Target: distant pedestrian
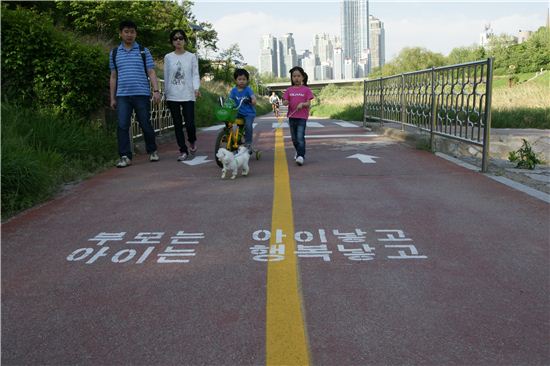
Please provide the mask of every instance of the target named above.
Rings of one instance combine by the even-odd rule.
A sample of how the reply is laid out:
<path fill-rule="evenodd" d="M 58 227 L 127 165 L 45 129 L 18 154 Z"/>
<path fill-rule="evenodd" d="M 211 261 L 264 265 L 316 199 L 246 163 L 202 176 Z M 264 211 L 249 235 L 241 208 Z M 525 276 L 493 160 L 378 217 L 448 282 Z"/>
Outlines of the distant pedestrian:
<path fill-rule="evenodd" d="M 237 116 L 245 120 L 245 144 L 249 150 L 251 155 L 253 151 L 252 145 L 253 141 L 253 122 L 256 115 L 255 107 L 256 103 L 256 98 L 252 89 L 248 86 L 249 80 L 249 72 L 244 69 L 236 69 L 234 73 L 234 78 L 236 82 L 236 86 L 230 91 L 229 97 L 240 106 Z"/>
<path fill-rule="evenodd" d="M 196 142 L 195 109 L 195 104 L 196 98 L 201 96 L 199 89 L 200 87 L 200 80 L 197 57 L 193 53 L 186 51 L 185 47 L 188 42 L 187 36 L 183 30 L 178 29 L 170 32 L 170 41 L 175 50 L 165 55 L 164 62 L 165 95 L 172 117 L 174 124 L 174 129 L 180 152 L 177 160 L 182 161 L 187 159 L 189 152 L 193 154 L 197 151 Z M 189 150 L 186 144 L 183 128 L 184 121 L 189 145 Z"/>
<path fill-rule="evenodd" d="M 153 86 L 153 101 L 158 104 L 160 100 L 159 86 L 154 67 L 154 61 L 148 49 L 141 46 L 135 41 L 137 34 L 137 27 L 134 22 L 126 20 L 121 22 L 119 26 L 121 42 L 119 46 L 110 52 L 110 103 L 112 108 L 117 110 L 118 122 L 117 132 L 118 150 L 120 158 L 116 166 L 122 168 L 131 165 L 132 153 L 129 132 L 131 121 L 132 112 L 135 111 L 137 119 L 143 132 L 147 152 L 152 162 L 159 161 L 154 130 L 150 122 L 150 81 Z"/>
<path fill-rule="evenodd" d="M 307 84 L 308 76 L 301 67 L 296 66 L 290 70 L 291 86 L 285 92 L 283 96 L 283 105 L 288 106 L 289 127 L 293 144 L 296 150 L 295 160 L 298 165 L 303 166 L 306 152 L 305 133 L 306 125 L 309 114 L 309 110 L 311 102 L 314 98 L 313 94 Z"/>

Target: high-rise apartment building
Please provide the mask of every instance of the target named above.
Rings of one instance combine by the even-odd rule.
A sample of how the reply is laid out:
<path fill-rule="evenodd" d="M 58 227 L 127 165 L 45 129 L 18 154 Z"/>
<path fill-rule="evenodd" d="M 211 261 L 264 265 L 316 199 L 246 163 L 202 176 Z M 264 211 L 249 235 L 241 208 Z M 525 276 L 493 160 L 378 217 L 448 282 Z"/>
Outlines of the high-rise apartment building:
<path fill-rule="evenodd" d="M 260 44 L 259 69 L 259 74 L 264 74 L 277 75 L 279 67 L 277 60 L 277 53 L 278 43 L 276 38 L 270 34 L 262 36 Z"/>
<path fill-rule="evenodd" d="M 292 33 L 288 33 L 283 36 L 279 38 L 279 49 L 280 53 L 279 72 L 279 77 L 287 77 L 289 71 L 293 66 L 297 65 L 297 56 L 295 44 L 294 39 Z"/>
<path fill-rule="evenodd" d="M 296 53 L 295 44 L 292 33 L 288 33 L 278 39 L 270 34 L 262 36 L 260 46 L 259 70 L 260 74 L 270 74 L 279 77 L 286 77 L 290 68 L 298 63 L 298 59 Z"/>
<path fill-rule="evenodd" d="M 334 48 L 333 59 L 333 79 L 338 80 L 344 79 L 343 78 L 343 69 L 344 61 L 343 52 L 342 48 Z"/>
<path fill-rule="evenodd" d="M 314 54 L 308 52 L 308 55 L 303 57 L 301 64 L 301 66 L 308 75 L 308 79 L 311 80 L 316 80 L 315 76 L 316 58 Z"/>
<path fill-rule="evenodd" d="M 384 23 L 374 16 L 370 15 L 369 19 L 370 27 L 370 51 L 371 61 L 370 66 L 371 68 L 380 67 L 385 64 L 385 36 Z"/>
<path fill-rule="evenodd" d="M 368 71 L 370 73 L 370 40 L 369 7 L 368 0 L 342 0 L 341 7 L 341 32 L 342 46 L 344 53 L 344 58 L 353 60 L 351 64 L 366 63 Z"/>
<path fill-rule="evenodd" d="M 318 58 L 318 64 L 328 63 L 332 65 L 333 55 L 334 43 L 334 38 L 327 34 L 318 34 L 314 36 L 313 45 L 313 52 Z"/>
<path fill-rule="evenodd" d="M 356 72 L 356 64 L 351 59 L 347 58 L 344 61 L 344 79 L 350 79 L 355 78 Z"/>

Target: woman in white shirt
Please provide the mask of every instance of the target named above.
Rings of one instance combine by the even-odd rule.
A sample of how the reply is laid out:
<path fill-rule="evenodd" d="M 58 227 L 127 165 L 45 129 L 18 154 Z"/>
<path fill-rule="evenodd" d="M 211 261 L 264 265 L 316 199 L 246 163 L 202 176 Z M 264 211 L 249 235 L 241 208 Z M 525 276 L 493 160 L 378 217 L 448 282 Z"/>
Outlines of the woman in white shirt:
<path fill-rule="evenodd" d="M 194 154 L 197 149 L 195 144 L 196 140 L 195 113 L 194 109 L 196 98 L 200 96 L 199 88 L 200 86 L 200 78 L 198 68 L 198 61 L 196 55 L 185 50 L 185 46 L 189 41 L 184 31 L 179 29 L 170 32 L 170 41 L 174 47 L 174 51 L 164 56 L 164 64 L 165 97 L 173 119 L 176 138 L 180 151 L 178 161 L 182 161 L 186 159 L 189 153 Z M 185 137 L 183 129 L 183 121 L 185 121 L 185 128 L 187 132 L 187 139 L 189 143 L 189 150 L 185 142 Z"/>

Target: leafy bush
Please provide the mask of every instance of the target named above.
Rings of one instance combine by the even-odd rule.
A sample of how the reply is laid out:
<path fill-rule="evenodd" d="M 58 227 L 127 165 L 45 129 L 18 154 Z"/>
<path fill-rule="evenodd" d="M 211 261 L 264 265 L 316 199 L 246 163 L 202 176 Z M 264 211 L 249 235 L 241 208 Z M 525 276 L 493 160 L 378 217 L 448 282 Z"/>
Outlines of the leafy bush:
<path fill-rule="evenodd" d="M 52 108 L 57 111 L 77 116 L 88 116 L 102 105 L 104 93 L 107 91 L 109 74 L 108 67 L 108 53 L 100 47 L 84 44 L 71 34 L 56 29 L 48 17 L 30 10 L 20 9 L 11 10 L 3 7 L 1 15 L 2 27 L 1 37 L 2 43 L 2 91 L 6 99 L 18 100 L 30 106 Z"/>
<path fill-rule="evenodd" d="M 509 153 L 509 161 L 513 162 L 517 162 L 517 168 L 527 169 L 531 170 L 535 168 L 537 164 L 541 164 L 544 162 L 538 158 L 533 150 L 527 140 L 523 139 L 522 138 L 523 142 L 522 147 L 517 150 L 518 151 L 513 151 Z"/>

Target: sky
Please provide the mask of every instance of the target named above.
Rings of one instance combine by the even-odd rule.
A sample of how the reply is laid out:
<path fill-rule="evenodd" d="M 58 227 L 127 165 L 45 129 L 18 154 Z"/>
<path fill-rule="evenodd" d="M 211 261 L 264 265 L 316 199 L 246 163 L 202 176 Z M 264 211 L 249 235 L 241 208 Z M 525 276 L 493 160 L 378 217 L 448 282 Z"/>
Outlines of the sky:
<path fill-rule="evenodd" d="M 485 24 L 490 24 L 495 34 L 505 33 L 517 36 L 519 30 L 536 30 L 541 26 L 545 25 L 549 4 L 548 0 L 526 1 L 459 1 L 437 0 L 416 1 L 408 0 L 369 0 L 370 14 L 378 18 L 385 24 L 386 62 L 391 61 L 404 47 L 424 47 L 431 51 L 447 55 L 454 48 L 479 43 L 479 38 Z M 231 45 L 237 43 L 246 63 L 258 67 L 259 47 L 262 35 L 271 34 L 276 37 L 289 33 L 293 33 L 298 54 L 305 49 L 312 49 L 313 35 L 321 33 L 340 36 L 340 0 L 323 0 L 319 1 L 305 0 L 280 0 L 276 2 L 263 0 L 222 1 L 216 0 L 195 0 L 191 10 L 199 22 L 211 22 L 218 35 L 218 48 L 225 49 Z"/>

